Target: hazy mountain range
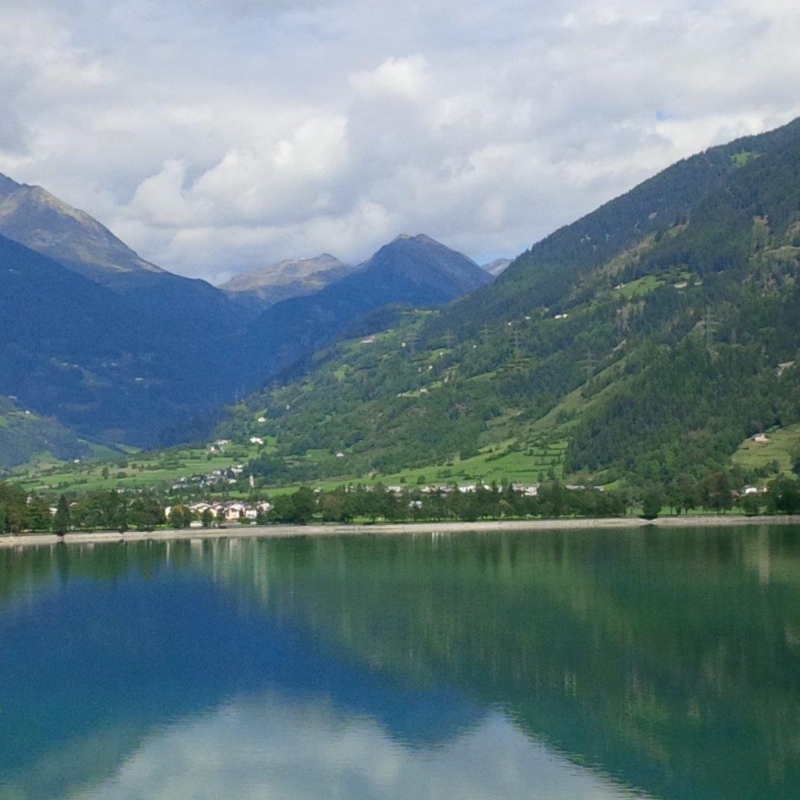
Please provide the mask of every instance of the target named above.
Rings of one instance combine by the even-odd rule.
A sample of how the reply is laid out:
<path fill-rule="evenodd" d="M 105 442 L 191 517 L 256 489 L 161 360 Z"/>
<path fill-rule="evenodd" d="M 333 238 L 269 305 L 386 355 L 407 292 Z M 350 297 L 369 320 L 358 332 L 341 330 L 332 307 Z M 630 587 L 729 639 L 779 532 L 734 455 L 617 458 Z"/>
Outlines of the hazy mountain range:
<path fill-rule="evenodd" d="M 218 287 L 240 302 L 260 305 L 265 308 L 278 302 L 293 297 L 309 295 L 340 279 L 359 268 L 344 263 L 331 254 L 323 254 L 313 258 L 290 259 L 238 274 Z"/>
<path fill-rule="evenodd" d="M 355 266 L 344 263 L 331 254 L 323 254 L 313 258 L 290 259 L 238 274 L 218 287 L 238 302 L 265 308 L 282 300 L 312 294 L 345 277 L 366 267 L 366 263 Z M 511 263 L 510 259 L 501 258 L 479 267 L 495 278 Z M 478 285 L 485 281 L 479 278 Z"/>
<path fill-rule="evenodd" d="M 238 277 L 226 290 L 173 274 L 143 260 L 97 221 L 59 200 L 41 188 L 22 185 L 0 175 L 0 322 L 4 331 L 0 356 L 0 394 L 17 397 L 22 408 L 56 419 L 81 436 L 105 442 L 153 443 L 166 428 L 179 430 L 196 415 L 261 384 L 308 350 L 326 342 L 359 318 L 393 302 L 432 306 L 445 302 L 489 279 L 472 261 L 425 237 L 402 238 L 359 267 L 350 267 L 329 256 L 280 264 L 278 269 Z M 16 462 L 24 448 L 14 448 Z"/>

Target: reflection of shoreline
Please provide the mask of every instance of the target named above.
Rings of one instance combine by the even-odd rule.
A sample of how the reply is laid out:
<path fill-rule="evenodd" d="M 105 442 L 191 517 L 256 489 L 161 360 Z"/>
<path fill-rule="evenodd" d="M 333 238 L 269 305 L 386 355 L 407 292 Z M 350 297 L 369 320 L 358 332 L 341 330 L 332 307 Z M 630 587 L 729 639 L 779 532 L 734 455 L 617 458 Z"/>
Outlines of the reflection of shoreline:
<path fill-rule="evenodd" d="M 69 533 L 64 538 L 65 543 L 99 543 L 238 538 L 279 538 L 303 536 L 331 536 L 373 534 L 434 534 L 499 532 L 506 531 L 528 532 L 577 529 L 628 529 L 652 526 L 670 528 L 800 524 L 800 515 L 752 516 L 730 515 L 703 515 L 662 517 L 649 521 L 637 517 L 461 522 L 379 524 L 369 525 L 341 524 L 297 526 L 285 525 L 241 527 L 220 529 L 175 529 L 146 532 L 111 532 Z M 25 534 L 14 536 L 0 536 L 0 547 L 14 547 L 26 545 L 51 545 L 59 541 L 55 534 Z"/>

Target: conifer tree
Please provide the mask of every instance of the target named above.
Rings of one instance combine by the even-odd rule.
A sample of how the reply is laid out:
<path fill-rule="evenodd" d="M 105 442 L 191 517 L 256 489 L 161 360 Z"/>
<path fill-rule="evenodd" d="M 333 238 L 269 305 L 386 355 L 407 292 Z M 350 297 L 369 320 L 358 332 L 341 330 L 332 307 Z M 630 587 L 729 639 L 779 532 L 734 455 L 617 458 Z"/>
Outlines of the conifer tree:
<path fill-rule="evenodd" d="M 63 493 L 59 498 L 53 521 L 53 531 L 59 536 L 63 536 L 70 529 L 71 523 L 69 502 Z"/>

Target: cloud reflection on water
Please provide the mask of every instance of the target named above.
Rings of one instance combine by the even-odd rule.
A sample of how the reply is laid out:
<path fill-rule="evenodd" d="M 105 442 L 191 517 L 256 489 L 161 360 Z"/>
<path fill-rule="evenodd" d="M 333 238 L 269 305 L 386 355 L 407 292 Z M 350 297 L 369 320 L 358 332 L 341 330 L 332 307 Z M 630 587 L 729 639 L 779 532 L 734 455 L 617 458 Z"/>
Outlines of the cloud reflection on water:
<path fill-rule="evenodd" d="M 475 728 L 431 750 L 396 742 L 374 718 L 344 716 L 326 702 L 294 704 L 272 694 L 253 702 L 237 701 L 212 713 L 163 728 L 147 738 L 112 780 L 74 795 L 82 800 L 113 800 L 143 798 L 150 800 L 176 800 L 230 797 L 245 800 L 332 798 L 398 800 L 453 797 L 462 800 L 517 800 L 528 797 L 544 800 L 615 800 L 646 797 L 624 788 L 531 740 L 498 711 L 488 715 Z"/>

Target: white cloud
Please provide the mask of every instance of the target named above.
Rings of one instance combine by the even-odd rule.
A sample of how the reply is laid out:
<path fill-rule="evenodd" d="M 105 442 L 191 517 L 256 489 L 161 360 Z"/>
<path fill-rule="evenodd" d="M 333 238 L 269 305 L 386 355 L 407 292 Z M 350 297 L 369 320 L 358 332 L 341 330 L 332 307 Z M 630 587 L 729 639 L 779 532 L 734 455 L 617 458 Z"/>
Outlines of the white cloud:
<path fill-rule="evenodd" d="M 179 227 L 191 225 L 193 217 L 203 213 L 199 208 L 190 209 L 184 186 L 186 175 L 186 164 L 177 160 L 167 160 L 157 174 L 145 178 L 138 186 L 129 206 L 132 214 L 146 223 L 158 227 Z"/>
<path fill-rule="evenodd" d="M 787 0 L 607 0 L 601 2 L 437 0 L 405 6 L 361 0 L 326 2 L 181 0 L 167 5 L 150 0 L 103 4 L 90 0 L 7 0 L 0 12 L 0 172 L 41 185 L 99 218 L 149 259 L 185 274 L 209 276 L 323 250 L 356 262 L 399 232 L 426 232 L 480 260 L 516 252 L 676 160 L 713 144 L 777 126 L 800 114 L 795 84 L 800 67 L 800 6 Z"/>
<path fill-rule="evenodd" d="M 390 58 L 385 61 L 375 70 L 358 72 L 350 76 L 350 83 L 357 92 L 368 96 L 379 95 L 387 95 L 410 99 L 418 98 L 424 90 L 426 82 L 426 61 L 420 54 L 406 58 Z"/>

